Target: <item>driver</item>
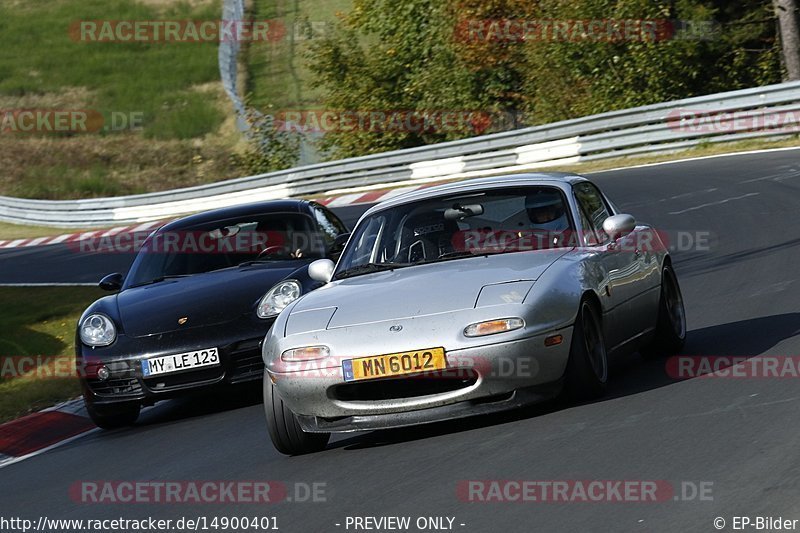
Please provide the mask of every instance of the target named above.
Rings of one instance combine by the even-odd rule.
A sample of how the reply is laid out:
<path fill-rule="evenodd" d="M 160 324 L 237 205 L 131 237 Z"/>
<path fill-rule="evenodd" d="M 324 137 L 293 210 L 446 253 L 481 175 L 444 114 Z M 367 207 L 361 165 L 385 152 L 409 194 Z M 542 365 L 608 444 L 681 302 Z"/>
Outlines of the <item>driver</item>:
<path fill-rule="evenodd" d="M 538 192 L 527 196 L 525 200 L 525 206 L 529 220 L 533 225 L 533 229 L 560 232 L 569 229 L 569 223 L 566 210 L 561 195 L 556 192 L 542 191 Z"/>

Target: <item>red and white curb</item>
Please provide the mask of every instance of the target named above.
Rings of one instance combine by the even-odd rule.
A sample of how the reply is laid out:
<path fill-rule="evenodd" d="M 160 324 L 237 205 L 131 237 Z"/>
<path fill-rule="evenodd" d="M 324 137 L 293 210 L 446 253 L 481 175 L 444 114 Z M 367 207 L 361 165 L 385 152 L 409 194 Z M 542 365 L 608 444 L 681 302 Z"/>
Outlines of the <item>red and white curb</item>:
<path fill-rule="evenodd" d="M 167 221 L 159 220 L 135 225 L 68 234 L 52 237 L 42 237 L 30 239 L 0 240 L 0 249 L 7 249 L 43 246 L 74 242 L 92 238 L 101 238 L 149 231 Z M 380 190 L 335 196 L 317 200 L 321 204 L 332 208 L 381 202 L 405 193 L 432 186 L 430 184 L 419 185 L 388 190 Z"/>
<path fill-rule="evenodd" d="M 120 234 L 133 234 L 148 231 L 163 223 L 163 221 L 153 221 L 136 225 L 96 230 L 92 231 L 68 234 L 52 237 L 42 237 L 30 239 L 0 240 L 0 249 L 24 248 L 29 247 L 43 246 L 80 241 L 85 239 L 103 237 L 109 237 Z"/>
<path fill-rule="evenodd" d="M 316 200 L 321 204 L 331 208 L 373 203 L 378 203 L 395 197 L 403 194 L 432 186 L 434 184 L 426 184 L 414 186 L 397 188 L 388 190 L 379 190 L 349 194 Z"/>
<path fill-rule="evenodd" d="M 58 447 L 84 436 L 89 433 L 99 430 L 88 417 L 82 399 L 77 399 L 66 402 L 50 408 L 0 425 L 0 468 L 22 461 Z"/>

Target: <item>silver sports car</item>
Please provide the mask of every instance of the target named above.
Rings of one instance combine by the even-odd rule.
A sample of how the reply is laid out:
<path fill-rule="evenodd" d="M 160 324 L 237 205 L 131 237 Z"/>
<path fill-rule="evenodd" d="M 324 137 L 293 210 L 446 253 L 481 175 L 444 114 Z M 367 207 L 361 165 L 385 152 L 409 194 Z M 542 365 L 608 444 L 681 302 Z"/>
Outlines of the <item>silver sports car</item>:
<path fill-rule="evenodd" d="M 309 276 L 328 284 L 290 303 L 279 316 L 262 344 L 265 364 L 264 399 L 269 434 L 278 451 L 288 454 L 302 454 L 324 449 L 331 433 L 399 427 L 516 408 L 563 392 L 576 400 L 601 396 L 607 384 L 609 358 L 625 352 L 674 353 L 684 345 L 686 326 L 682 295 L 663 239 L 652 227 L 637 225 L 632 215 L 622 214 L 592 182 L 580 176 L 565 174 L 525 174 L 450 183 L 401 195 L 370 208 L 359 221 L 337 264 L 323 258 L 309 265 Z"/>

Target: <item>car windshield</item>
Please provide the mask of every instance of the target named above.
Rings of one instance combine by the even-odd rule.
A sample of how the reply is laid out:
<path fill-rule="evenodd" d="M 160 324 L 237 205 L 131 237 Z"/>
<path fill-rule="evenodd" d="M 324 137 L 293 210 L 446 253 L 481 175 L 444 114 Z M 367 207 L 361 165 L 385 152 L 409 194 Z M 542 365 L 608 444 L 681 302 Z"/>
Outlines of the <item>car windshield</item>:
<path fill-rule="evenodd" d="M 165 279 L 195 275 L 223 269 L 277 261 L 317 259 L 324 256 L 325 246 L 313 220 L 308 216 L 296 213 L 277 213 L 222 220 L 176 229 L 162 230 L 149 237 L 138 254 L 128 278 L 128 287 L 155 283 Z"/>
<path fill-rule="evenodd" d="M 380 211 L 361 221 L 352 237 L 333 277 L 339 279 L 385 270 L 482 255 L 560 248 L 573 245 L 569 236 L 574 234 L 568 205 L 564 193 L 556 187 L 537 186 L 517 188 L 499 188 L 423 200 Z"/>

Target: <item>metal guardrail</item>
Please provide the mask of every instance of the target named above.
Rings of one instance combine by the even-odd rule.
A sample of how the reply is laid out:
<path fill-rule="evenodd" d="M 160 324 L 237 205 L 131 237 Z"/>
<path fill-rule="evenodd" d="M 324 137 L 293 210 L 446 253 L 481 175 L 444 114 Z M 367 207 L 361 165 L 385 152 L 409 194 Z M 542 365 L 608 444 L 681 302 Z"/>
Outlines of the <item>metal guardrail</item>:
<path fill-rule="evenodd" d="M 693 98 L 606 113 L 539 126 L 421 147 L 336 161 L 183 189 L 123 197 L 67 201 L 45 201 L 0 197 L 0 220 L 60 227 L 85 227 L 143 222 L 229 205 L 290 196 L 329 195 L 352 188 L 376 186 L 427 179 L 444 179 L 531 170 L 557 164 L 576 163 L 616 157 L 658 153 L 688 148 L 703 142 L 718 142 L 787 135 L 787 127 L 794 125 L 793 135 L 800 130 L 800 81 Z M 747 112 L 770 113 L 781 118 L 783 130 L 763 129 L 754 130 L 750 122 L 730 113 Z M 686 128 L 678 113 L 682 110 L 717 116 L 712 130 Z"/>

